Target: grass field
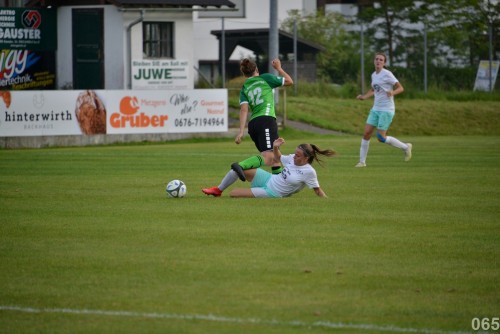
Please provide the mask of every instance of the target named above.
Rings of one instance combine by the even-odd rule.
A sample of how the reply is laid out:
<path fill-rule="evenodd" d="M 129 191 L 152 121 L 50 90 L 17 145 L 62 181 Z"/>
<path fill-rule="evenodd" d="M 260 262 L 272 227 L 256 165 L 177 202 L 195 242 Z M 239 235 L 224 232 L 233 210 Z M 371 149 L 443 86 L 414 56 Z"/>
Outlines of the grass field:
<path fill-rule="evenodd" d="M 373 141 L 365 170 L 356 168 L 360 136 L 308 136 L 288 140 L 282 151 L 289 153 L 303 141 L 338 150 L 340 157 L 329 159 L 325 168 L 316 166 L 321 185 L 330 198 L 320 199 L 309 189 L 284 200 L 240 199 L 205 197 L 199 189 L 217 184 L 232 163 L 255 151 L 248 138 L 240 147 L 228 140 L 222 141 L 27 150 L 0 150 L 0 333 L 441 333 L 472 332 L 471 319 L 500 317 L 500 136 L 401 137 L 414 143 L 414 159 L 404 164 L 403 153 Z M 179 177 L 189 186 L 187 198 L 167 199 L 164 190 L 167 181 Z"/>
<path fill-rule="evenodd" d="M 457 101 L 413 99 L 396 99 L 396 114 L 390 129 L 390 133 L 397 136 L 406 135 L 420 136 L 425 135 L 443 135 L 448 136 L 473 135 L 500 136 L 500 101 Z M 359 101 L 355 99 L 319 98 L 308 98 L 288 96 L 287 101 L 287 110 L 288 118 L 313 124 L 318 126 L 351 134 L 362 133 L 362 129 L 369 111 L 373 104 L 373 99 Z"/>

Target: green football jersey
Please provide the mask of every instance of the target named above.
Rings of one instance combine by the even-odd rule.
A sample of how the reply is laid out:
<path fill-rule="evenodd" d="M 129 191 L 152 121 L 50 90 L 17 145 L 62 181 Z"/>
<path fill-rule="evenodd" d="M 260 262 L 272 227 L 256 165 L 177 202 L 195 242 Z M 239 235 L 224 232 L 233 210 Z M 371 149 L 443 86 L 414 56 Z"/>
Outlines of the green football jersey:
<path fill-rule="evenodd" d="M 240 105 L 247 102 L 249 105 L 249 110 L 251 111 L 250 120 L 260 116 L 270 116 L 276 118 L 274 102 L 274 94 L 273 92 L 274 88 L 282 86 L 284 83 L 284 77 L 278 76 L 268 73 L 257 76 L 248 78 L 245 82 L 240 92 Z"/>

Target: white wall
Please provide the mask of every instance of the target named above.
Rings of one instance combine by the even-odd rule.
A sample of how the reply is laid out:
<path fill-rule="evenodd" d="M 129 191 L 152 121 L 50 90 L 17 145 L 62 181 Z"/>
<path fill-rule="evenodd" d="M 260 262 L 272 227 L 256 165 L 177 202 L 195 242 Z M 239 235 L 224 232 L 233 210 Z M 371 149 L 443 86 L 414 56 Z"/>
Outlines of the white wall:
<path fill-rule="evenodd" d="M 57 88 L 71 88 L 73 80 L 72 49 L 72 8 L 104 8 L 104 45 L 105 89 L 128 89 L 129 77 L 129 51 L 132 59 L 142 59 L 142 22 L 133 25 L 131 29 L 131 49 L 129 49 L 127 34 L 127 28 L 135 21 L 141 18 L 140 12 L 134 11 L 126 12 L 120 11 L 117 7 L 110 5 L 104 6 L 64 6 L 58 8 L 58 49 L 56 53 L 57 81 Z M 142 21 L 156 21 L 174 22 L 175 35 L 174 58 L 189 61 L 190 67 L 188 82 L 193 82 L 193 67 L 194 63 L 193 50 L 193 29 L 191 12 L 184 12 L 146 11 Z"/>
<path fill-rule="evenodd" d="M 192 88 L 194 88 L 193 73 L 193 35 L 192 12 L 188 11 L 184 12 L 154 11 L 149 12 L 145 11 L 143 18 L 144 22 L 150 21 L 161 22 L 174 22 L 175 41 L 174 50 L 174 58 L 180 60 L 187 60 L 190 65 L 188 73 L 188 81 L 192 83 Z M 131 39 L 132 45 L 131 58 L 134 60 L 143 59 L 142 44 L 142 22 L 132 26 L 131 33 Z M 125 47 L 124 51 L 126 67 L 124 72 L 125 78 L 124 88 L 128 88 L 129 78 L 129 62 L 126 58 L 128 51 L 126 31 L 131 23 L 140 18 L 140 13 L 136 12 L 127 12 L 124 18 L 124 33 Z"/>
<path fill-rule="evenodd" d="M 57 43 L 58 47 L 56 54 L 56 71 L 57 77 L 56 88 L 59 89 L 66 87 L 67 89 L 72 88 L 73 77 L 72 60 L 72 22 L 71 7 L 58 7 L 57 14 L 58 39 Z"/>
<path fill-rule="evenodd" d="M 327 13 L 330 12 L 334 12 L 339 13 L 345 16 L 354 17 L 358 12 L 358 6 L 355 4 L 326 4 L 325 6 L 325 10 Z"/>
<path fill-rule="evenodd" d="M 105 69 L 105 89 L 122 89 L 126 88 L 125 81 L 124 81 L 126 69 L 124 56 L 122 57 L 126 45 L 124 39 L 125 38 L 119 38 L 124 35 L 124 29 L 123 16 L 121 12 L 119 12 L 115 6 L 106 6 L 104 12 L 104 47 L 105 61 L 104 65 Z"/>
<path fill-rule="evenodd" d="M 199 18 L 196 11 L 193 16 L 194 36 L 194 45 L 196 46 L 194 52 L 194 60 L 197 66 L 199 60 L 218 60 L 219 56 L 218 54 L 219 42 L 215 36 L 211 34 L 211 30 L 222 30 L 221 18 Z M 270 28 L 270 0 L 245 0 L 245 18 L 224 18 L 224 30 L 243 29 Z M 282 21 L 287 18 L 287 11 L 294 9 L 307 13 L 315 11 L 315 0 L 278 0 L 278 28 Z M 237 51 L 231 59 L 240 59 L 241 55 Z"/>
<path fill-rule="evenodd" d="M 57 19 L 58 31 L 58 49 L 56 53 L 57 80 L 56 89 L 67 88 L 72 88 L 73 76 L 73 59 L 72 50 L 73 46 L 72 35 L 72 8 L 104 8 L 104 65 L 105 71 L 104 76 L 106 89 L 124 89 L 124 60 L 122 56 L 124 48 L 123 29 L 123 20 L 122 15 L 115 6 L 81 6 L 77 7 L 69 6 L 58 7 Z"/>
<path fill-rule="evenodd" d="M 128 48 L 127 29 L 131 23 L 140 18 L 140 12 L 123 12 L 111 4 L 103 6 L 80 6 L 76 8 L 104 8 L 105 78 L 105 89 L 127 89 L 129 82 L 129 51 L 133 59 L 142 59 L 142 22 L 134 25 L 131 30 L 132 49 Z M 213 30 L 221 30 L 221 19 L 217 17 L 211 18 L 198 18 L 198 12 L 191 12 L 145 11 L 143 21 L 159 21 L 174 22 L 175 30 L 175 59 L 189 61 L 190 67 L 189 76 L 194 88 L 194 82 L 198 76 L 192 67 L 199 66 L 199 60 L 218 60 L 219 40 L 209 32 Z M 72 66 L 72 25 L 71 18 L 72 6 L 58 7 L 58 49 L 56 53 L 57 57 L 57 88 L 71 88 L 73 75 Z M 269 28 L 270 0 L 245 0 L 245 18 L 225 18 L 225 30 L 240 29 Z M 278 27 L 287 16 L 288 11 L 294 9 L 307 13 L 315 11 L 315 0 L 278 0 Z M 237 60 L 246 55 L 247 50 L 241 49 L 234 53 L 232 59 Z"/>

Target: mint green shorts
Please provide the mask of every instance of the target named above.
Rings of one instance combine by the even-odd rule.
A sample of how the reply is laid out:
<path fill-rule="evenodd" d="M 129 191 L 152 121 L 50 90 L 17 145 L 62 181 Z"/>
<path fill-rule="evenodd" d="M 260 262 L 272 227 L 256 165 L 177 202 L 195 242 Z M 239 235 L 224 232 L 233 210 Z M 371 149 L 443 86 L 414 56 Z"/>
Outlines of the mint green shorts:
<path fill-rule="evenodd" d="M 378 111 L 371 109 L 366 122 L 366 123 L 376 127 L 377 129 L 384 130 L 384 131 L 388 130 L 395 114 L 394 112 L 386 111 Z"/>
<path fill-rule="evenodd" d="M 264 197 L 269 197 L 274 198 L 279 197 L 272 191 L 267 187 L 267 184 L 271 178 L 272 174 L 260 168 L 258 168 L 254 177 L 251 183 L 251 190 L 255 197 L 260 198 Z"/>

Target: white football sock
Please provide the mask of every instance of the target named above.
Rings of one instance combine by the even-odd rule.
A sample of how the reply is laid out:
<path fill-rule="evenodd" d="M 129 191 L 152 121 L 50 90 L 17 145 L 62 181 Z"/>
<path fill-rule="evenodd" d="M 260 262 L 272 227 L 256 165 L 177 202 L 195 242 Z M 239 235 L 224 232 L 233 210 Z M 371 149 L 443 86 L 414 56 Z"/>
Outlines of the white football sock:
<path fill-rule="evenodd" d="M 222 191 L 223 191 L 238 180 L 239 180 L 239 178 L 235 171 L 234 171 L 231 169 L 222 180 L 219 186 L 217 187 Z"/>
<path fill-rule="evenodd" d="M 396 138 L 395 137 L 387 136 L 386 139 L 385 143 L 394 147 L 399 148 L 403 150 L 406 150 L 408 147 L 408 145 L 400 141 Z"/>
<path fill-rule="evenodd" d="M 366 159 L 369 148 L 369 146 L 370 140 L 361 139 L 360 154 L 360 162 L 365 163 L 366 163 Z"/>

